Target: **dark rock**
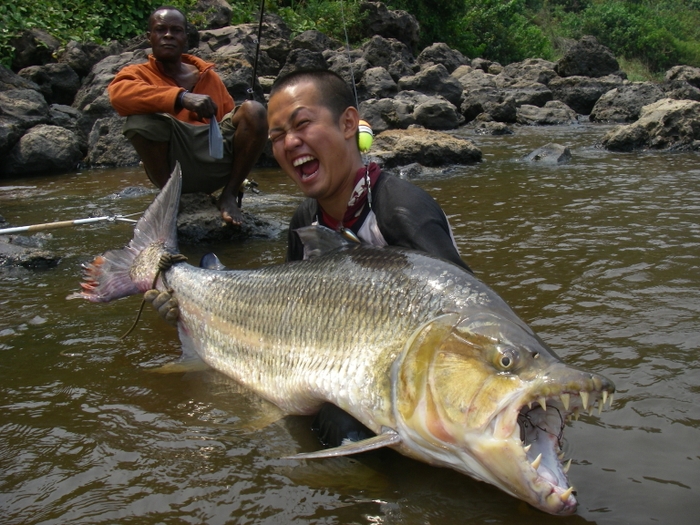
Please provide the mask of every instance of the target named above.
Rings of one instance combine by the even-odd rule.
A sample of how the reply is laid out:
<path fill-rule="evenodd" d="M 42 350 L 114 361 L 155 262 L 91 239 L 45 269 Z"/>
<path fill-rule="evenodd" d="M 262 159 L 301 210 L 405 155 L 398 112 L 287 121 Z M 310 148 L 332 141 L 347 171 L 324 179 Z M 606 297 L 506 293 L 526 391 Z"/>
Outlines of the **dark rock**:
<path fill-rule="evenodd" d="M 536 82 L 526 80 L 522 80 L 502 87 L 505 96 L 513 99 L 517 108 L 523 105 L 532 105 L 540 107 L 553 100 L 553 95 L 551 90 L 543 84 Z"/>
<path fill-rule="evenodd" d="M 672 67 L 666 72 L 664 78 L 665 81 L 674 81 L 681 80 L 687 82 L 696 88 L 700 88 L 700 68 L 682 65 Z"/>
<path fill-rule="evenodd" d="M 565 103 L 578 113 L 585 115 L 589 115 L 598 99 L 612 89 L 619 87 L 623 84 L 624 80 L 620 77 L 616 75 L 609 75 L 605 77 L 594 78 L 583 76 L 572 76 L 552 79 L 548 86 L 551 91 L 555 100 L 559 100 Z"/>
<path fill-rule="evenodd" d="M 434 43 L 423 50 L 417 57 L 417 63 L 422 66 L 429 65 L 442 64 L 447 70 L 451 74 L 454 70 L 463 65 L 469 65 L 470 61 L 460 52 L 451 48 L 446 43 Z"/>
<path fill-rule="evenodd" d="M 555 70 L 556 64 L 553 62 L 541 59 L 528 59 L 521 62 L 507 64 L 497 76 L 504 80 L 496 80 L 499 86 L 504 87 L 519 82 L 527 81 L 534 82 L 547 86 L 551 80 L 559 76 Z"/>
<path fill-rule="evenodd" d="M 464 118 L 453 104 L 441 97 L 431 97 L 430 99 L 415 106 L 413 114 L 417 124 L 432 130 L 442 130 L 455 129 L 464 122 Z"/>
<path fill-rule="evenodd" d="M 514 131 L 504 123 L 492 121 L 474 121 L 474 132 L 478 135 L 493 135 L 491 136 L 509 135 L 514 134 Z"/>
<path fill-rule="evenodd" d="M 373 67 L 365 70 L 362 76 L 360 84 L 363 94 L 363 99 L 372 98 L 390 98 L 398 93 L 398 86 L 386 69 L 381 67 Z"/>
<path fill-rule="evenodd" d="M 405 11 L 399 10 L 388 10 L 386 6 L 380 2 L 363 2 L 360 6 L 360 15 L 364 16 L 362 26 L 363 33 L 365 37 L 373 37 L 376 35 L 386 38 L 392 38 L 401 42 L 411 50 L 415 49 L 419 40 L 419 24 L 414 16 Z"/>
<path fill-rule="evenodd" d="M 328 69 L 328 64 L 322 54 L 323 53 L 311 51 L 304 49 L 295 49 L 290 51 L 286 61 L 279 74 L 281 77 L 292 72 L 302 70 Z"/>
<path fill-rule="evenodd" d="M 228 2 L 224 0 L 198 0 L 190 10 L 190 18 L 203 18 L 205 22 L 205 26 L 199 29 L 215 29 L 224 27 L 230 25 L 232 13 L 232 9 Z M 194 17 L 192 15 L 200 15 Z"/>
<path fill-rule="evenodd" d="M 563 57 L 556 63 L 555 70 L 559 76 L 566 77 L 578 76 L 593 77 L 603 77 L 620 71 L 619 64 L 610 49 L 600 44 L 594 36 L 584 36 L 576 44 L 569 48 Z"/>
<path fill-rule="evenodd" d="M 40 87 L 32 81 L 23 78 L 9 69 L 1 65 L 0 66 L 0 92 L 4 91 L 20 89 L 28 89 L 36 91 L 40 91 Z"/>
<path fill-rule="evenodd" d="M 54 267 L 59 263 L 60 257 L 40 247 L 28 246 L 23 246 L 22 239 L 27 238 L 22 236 L 0 236 L 0 267 L 20 266 L 29 269 L 46 269 Z"/>
<path fill-rule="evenodd" d="M 87 76 L 94 65 L 109 55 L 119 55 L 122 51 L 120 44 L 115 41 L 113 41 L 106 45 L 99 45 L 95 43 L 79 43 L 74 41 L 70 41 L 62 52 L 59 53 L 58 60 L 59 63 L 67 64 L 81 79 Z"/>
<path fill-rule="evenodd" d="M 10 39 L 10 45 L 15 48 L 15 55 L 12 62 L 12 69 L 18 71 L 26 67 L 36 65 L 43 65 L 51 62 L 55 62 L 54 54 L 60 47 L 60 41 L 47 32 L 37 28 L 24 30 L 19 36 Z"/>
<path fill-rule="evenodd" d="M 414 124 L 415 120 L 413 113 L 415 106 L 414 101 L 409 101 L 402 99 L 397 99 L 386 98 L 382 99 L 372 99 L 361 102 L 359 107 L 360 115 L 370 123 L 375 134 L 379 133 L 388 129 L 405 129 Z"/>
<path fill-rule="evenodd" d="M 429 95 L 438 95 L 443 97 L 457 107 L 461 104 L 463 88 L 460 81 L 451 76 L 443 64 L 437 64 L 424 68 L 415 75 L 401 78 L 398 83 L 399 90 L 414 90 Z"/>
<path fill-rule="evenodd" d="M 684 80 L 667 80 L 660 84 L 660 88 L 664 91 L 666 97 L 678 100 L 691 100 L 700 101 L 700 89 L 692 85 L 688 82 Z"/>
<path fill-rule="evenodd" d="M 356 85 L 360 84 L 365 71 L 371 68 L 370 64 L 365 60 L 360 50 L 351 50 L 350 53 L 343 51 L 325 50 L 323 54 L 329 69 L 342 77 L 348 85 L 352 85 L 353 79 Z"/>
<path fill-rule="evenodd" d="M 122 130 L 125 118 L 115 115 L 98 119 L 94 124 L 88 138 L 88 154 L 85 160 L 89 166 L 94 167 L 133 166 L 138 164 L 140 159 L 132 145 L 122 134 Z"/>
<path fill-rule="evenodd" d="M 28 173 L 63 172 L 75 169 L 85 153 L 81 150 L 81 141 L 77 135 L 64 128 L 48 125 L 38 125 L 26 132 L 15 146 L 11 149 L 9 154 L 0 167 L 0 172 L 9 175 L 18 175 Z"/>
<path fill-rule="evenodd" d="M 700 150 L 700 102 L 687 100 L 676 100 L 665 98 L 642 108 L 639 119 L 634 123 L 616 128 L 608 132 L 602 139 L 602 146 L 612 151 L 631 151 L 641 149 L 670 150 Z"/>
<path fill-rule="evenodd" d="M 79 76 L 68 64 L 62 63 L 51 63 L 41 66 L 30 66 L 19 71 L 20 76 L 37 84 L 40 88 L 48 104 L 56 104 L 71 105 L 81 85 Z"/>
<path fill-rule="evenodd" d="M 613 123 L 623 123 L 632 122 L 638 119 L 642 107 L 665 97 L 663 89 L 657 84 L 649 82 L 636 82 L 622 85 L 603 94 L 592 109 L 590 116 L 590 121 Z"/>
<path fill-rule="evenodd" d="M 571 152 L 569 147 L 554 143 L 550 143 L 537 149 L 524 157 L 524 160 L 528 162 L 535 162 L 548 165 L 556 165 L 567 164 L 572 158 Z"/>
<path fill-rule="evenodd" d="M 409 70 L 413 70 L 415 60 L 412 53 L 408 47 L 399 40 L 392 38 L 385 38 L 376 34 L 367 42 L 362 46 L 363 58 L 373 67 L 383 67 L 388 70 L 390 70 L 391 65 L 398 61 L 403 62 Z"/>
<path fill-rule="evenodd" d="M 517 123 L 524 125 L 552 125 L 573 124 L 577 122 L 577 113 L 561 101 L 550 101 L 542 108 L 531 105 L 523 105 L 517 109 Z"/>
<path fill-rule="evenodd" d="M 317 30 L 308 30 L 301 33 L 292 39 L 290 45 L 290 49 L 305 49 L 310 51 L 322 53 L 324 50 L 338 48 L 342 46 L 342 44 L 336 40 L 329 37 Z"/>

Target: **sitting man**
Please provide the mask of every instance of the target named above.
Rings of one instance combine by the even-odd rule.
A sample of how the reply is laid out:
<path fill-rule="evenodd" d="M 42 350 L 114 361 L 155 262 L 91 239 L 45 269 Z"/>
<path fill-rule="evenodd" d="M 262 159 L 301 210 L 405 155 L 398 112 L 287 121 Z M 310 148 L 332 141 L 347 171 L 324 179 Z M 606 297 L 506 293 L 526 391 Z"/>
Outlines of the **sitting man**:
<path fill-rule="evenodd" d="M 272 88 L 268 105 L 269 134 L 274 156 L 280 166 L 307 197 L 296 210 L 289 226 L 287 260 L 303 260 L 303 245 L 293 230 L 304 226 L 319 224 L 342 232 L 363 242 L 379 246 L 391 245 L 419 250 L 443 258 L 471 271 L 459 254 L 446 216 L 436 201 L 423 190 L 409 182 L 383 173 L 375 163 L 365 165 L 358 146 L 359 113 L 351 90 L 341 77 L 329 71 L 298 71 L 278 79 Z M 345 438 L 357 441 L 373 435 L 369 429 L 343 411 L 331 404 L 324 404 L 314 423 L 323 444 L 338 447 Z M 177 318 L 177 300 L 166 292 L 151 290 L 146 295 L 162 317 L 173 323 Z"/>
<path fill-rule="evenodd" d="M 237 107 L 220 78 L 214 70 L 214 64 L 184 53 L 187 47 L 187 21 L 183 13 L 174 7 L 161 7 L 150 15 L 147 35 L 153 51 L 146 63 L 126 66 L 115 77 L 108 88 L 111 103 L 119 115 L 128 116 L 123 131 L 140 156 L 149 179 L 161 189 L 169 178 L 177 160 L 181 164 L 183 176 L 183 193 L 203 192 L 210 193 L 223 188 L 218 204 L 223 220 L 239 226 L 243 220 L 238 201 L 239 189 L 262 152 L 267 140 L 266 110 L 262 104 L 249 100 Z M 223 158 L 213 158 L 209 151 L 209 118 L 221 123 L 221 132 L 224 141 Z"/>

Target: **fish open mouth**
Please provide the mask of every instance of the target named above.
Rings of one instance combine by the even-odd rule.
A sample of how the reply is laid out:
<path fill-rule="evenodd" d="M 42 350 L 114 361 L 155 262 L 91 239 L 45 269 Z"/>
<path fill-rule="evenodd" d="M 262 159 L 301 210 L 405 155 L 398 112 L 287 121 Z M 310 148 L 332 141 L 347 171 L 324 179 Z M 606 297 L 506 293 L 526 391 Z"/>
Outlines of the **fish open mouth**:
<path fill-rule="evenodd" d="M 520 442 L 526 465 L 521 465 L 524 477 L 541 502 L 543 507 L 557 514 L 569 514 L 574 512 L 577 505 L 575 488 L 570 485 L 567 474 L 573 459 L 566 459 L 563 447 L 564 430 L 568 421 L 577 420 L 582 412 L 592 414 L 595 409 L 600 413 L 608 401 L 612 404 L 612 397 L 607 389 L 564 392 L 558 395 L 532 397 L 518 409 L 513 435 Z"/>

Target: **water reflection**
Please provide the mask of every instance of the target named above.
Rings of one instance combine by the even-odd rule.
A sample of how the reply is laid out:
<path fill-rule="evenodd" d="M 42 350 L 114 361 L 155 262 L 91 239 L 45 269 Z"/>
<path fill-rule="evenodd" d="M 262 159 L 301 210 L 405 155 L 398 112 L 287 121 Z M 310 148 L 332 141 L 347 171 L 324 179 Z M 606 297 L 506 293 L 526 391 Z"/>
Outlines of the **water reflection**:
<path fill-rule="evenodd" d="M 612 377 L 619 389 L 613 409 L 569 425 L 564 449 L 574 459 L 570 475 L 582 502 L 577 517 L 552 519 L 484 484 L 389 453 L 368 458 L 298 464 L 278 458 L 315 444 L 307 418 L 290 418 L 270 424 L 275 411 L 254 401 L 225 377 L 212 371 L 160 375 L 153 370 L 177 357 L 179 344 L 174 331 L 148 311 L 128 340 L 118 339 L 134 319 L 139 300 L 125 299 L 104 306 L 64 300 L 78 285 L 81 264 L 97 253 L 128 243 L 132 228 L 125 224 L 98 224 L 44 233 L 44 243 L 63 257 L 57 267 L 48 271 L 2 270 L 0 296 L 0 508 L 7 523 L 413 523 L 638 523 L 645 521 L 695 523 L 698 509 L 700 420 L 700 278 L 698 274 L 700 189 L 697 154 L 613 154 L 593 147 L 606 128 L 587 125 L 563 128 L 522 128 L 512 137 L 470 137 L 483 149 L 485 162 L 416 181 L 436 197 L 448 214 L 464 259 L 567 361 Z M 149 191 L 127 198 L 114 198 L 125 187 L 149 188 L 139 168 L 4 181 L 0 185 L 0 214 L 17 225 L 84 217 L 91 213 L 125 214 L 144 210 L 154 195 Z M 285 235 L 218 246 L 183 246 L 192 258 L 213 249 L 228 266 L 251 267 L 282 261 Z M 260 170 L 254 177 L 265 195 L 247 205 L 250 213 L 286 222 L 300 196 L 276 170 Z M 522 162 L 523 155 L 552 140 L 570 146 L 574 160 L 567 166 L 543 167 Z"/>

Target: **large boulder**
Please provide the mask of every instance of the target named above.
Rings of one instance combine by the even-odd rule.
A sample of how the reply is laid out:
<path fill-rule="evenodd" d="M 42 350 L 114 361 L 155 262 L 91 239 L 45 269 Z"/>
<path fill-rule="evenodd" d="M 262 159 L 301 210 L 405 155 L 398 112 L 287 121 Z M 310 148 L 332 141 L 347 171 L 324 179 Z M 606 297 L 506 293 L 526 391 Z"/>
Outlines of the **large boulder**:
<path fill-rule="evenodd" d="M 88 165 L 92 167 L 132 166 L 138 164 L 140 159 L 136 151 L 123 134 L 122 130 L 125 118 L 116 115 L 98 119 L 94 124 L 88 138 L 88 154 L 85 160 Z"/>
<path fill-rule="evenodd" d="M 204 19 L 204 27 L 200 29 L 215 29 L 224 27 L 230 25 L 232 13 L 232 9 L 228 2 L 224 0 L 198 0 L 190 11 L 190 19 Z"/>
<path fill-rule="evenodd" d="M 471 141 L 450 135 L 444 132 L 417 128 L 405 130 L 389 130 L 379 134 L 375 139 L 371 154 L 384 168 L 391 168 L 416 163 L 430 167 L 456 164 L 465 165 L 481 161 L 482 153 Z"/>
<path fill-rule="evenodd" d="M 556 78 L 551 80 L 548 85 L 555 100 L 560 100 L 579 113 L 585 115 L 589 115 L 596 103 L 605 93 L 622 85 L 624 81 L 620 76 L 614 75 L 594 78 L 585 76 L 573 76 Z"/>
<path fill-rule="evenodd" d="M 603 137 L 602 144 L 605 148 L 614 151 L 629 151 L 643 149 L 672 150 L 700 150 L 700 102 L 687 100 L 676 100 L 665 98 L 642 108 L 639 119 L 634 123 L 616 128 L 610 131 Z"/>
<path fill-rule="evenodd" d="M 51 63 L 39 66 L 30 66 L 19 71 L 18 74 L 24 78 L 33 82 L 39 86 L 44 97 L 49 104 L 55 103 L 58 104 L 71 105 L 81 85 L 80 78 L 76 72 L 66 63 Z"/>
<path fill-rule="evenodd" d="M 593 77 L 604 77 L 608 75 L 618 73 L 620 70 L 619 64 L 610 49 L 600 44 L 594 36 L 583 36 L 581 40 L 569 48 L 563 57 L 556 63 L 555 70 L 558 75 L 564 77 L 578 76 Z"/>
<path fill-rule="evenodd" d="M 20 35 L 10 39 L 10 45 L 16 49 L 12 62 L 12 69 L 18 71 L 26 67 L 36 65 L 43 65 L 51 62 L 55 62 L 54 55 L 59 49 L 61 44 L 59 40 L 42 29 L 34 28 L 23 31 Z"/>
<path fill-rule="evenodd" d="M 399 62 L 403 63 L 405 69 L 413 70 L 415 64 L 415 60 L 411 51 L 404 43 L 394 38 L 385 38 L 379 35 L 375 35 L 362 46 L 363 58 L 373 67 L 383 67 L 391 72 L 392 68 L 396 68 L 395 62 Z M 395 77 L 393 78 L 398 81 L 400 79 Z"/>
<path fill-rule="evenodd" d="M 404 77 L 399 80 L 398 85 L 400 90 L 409 90 L 418 91 L 427 95 L 438 95 L 443 97 L 458 108 L 461 102 L 463 89 L 461 83 L 449 74 L 448 70 L 441 64 L 436 64 L 424 68 L 415 75 Z"/>
<path fill-rule="evenodd" d="M 94 65 L 107 56 L 120 54 L 122 52 L 121 45 L 115 41 L 113 41 L 105 45 L 99 45 L 95 43 L 79 43 L 75 41 L 69 41 L 63 49 L 58 52 L 58 63 L 67 64 L 81 79 L 87 76 Z"/>
<path fill-rule="evenodd" d="M 590 121 L 610 123 L 626 123 L 636 121 L 639 117 L 642 107 L 665 97 L 664 91 L 658 84 L 650 82 L 635 82 L 622 85 L 603 94 L 595 104 L 590 114 Z"/>
<path fill-rule="evenodd" d="M 77 135 L 64 128 L 50 125 L 38 125 L 26 132 L 3 161 L 0 161 L 0 173 L 12 176 L 35 173 L 50 172 L 63 172 L 75 169 L 84 156 L 84 151 L 81 150 L 81 141 Z"/>
<path fill-rule="evenodd" d="M 420 27 L 418 22 L 414 16 L 403 10 L 388 10 L 386 6 L 380 2 L 363 2 L 360 6 L 360 15 L 363 16 L 362 30 L 365 37 L 372 37 L 378 35 L 387 38 L 392 38 L 398 40 L 408 47 L 411 51 L 415 50 L 419 40 L 419 31 Z"/>
<path fill-rule="evenodd" d="M 441 64 L 446 68 L 449 73 L 453 73 L 458 67 L 470 64 L 470 60 L 457 50 L 450 48 L 446 43 L 434 43 L 423 50 L 418 56 L 416 60 L 421 67 L 428 65 Z"/>
<path fill-rule="evenodd" d="M 560 125 L 573 124 L 577 122 L 577 113 L 561 101 L 549 101 L 542 107 L 531 105 L 522 105 L 517 110 L 517 123 L 524 125 Z"/>
<path fill-rule="evenodd" d="M 697 88 L 700 88 L 700 68 L 683 65 L 673 67 L 666 72 L 664 78 L 665 81 L 679 81 L 677 80 L 685 81 Z"/>

